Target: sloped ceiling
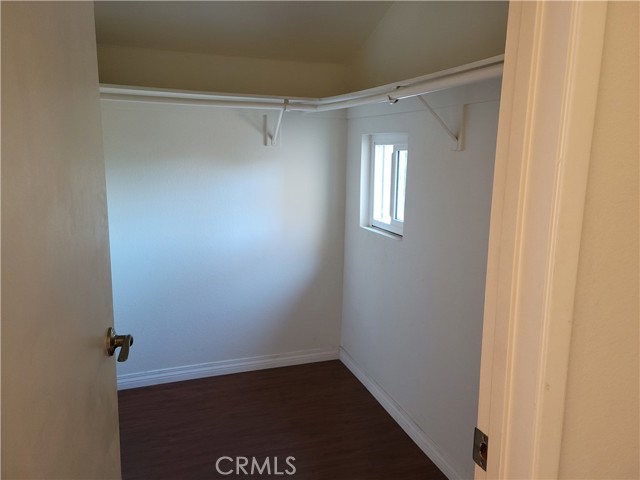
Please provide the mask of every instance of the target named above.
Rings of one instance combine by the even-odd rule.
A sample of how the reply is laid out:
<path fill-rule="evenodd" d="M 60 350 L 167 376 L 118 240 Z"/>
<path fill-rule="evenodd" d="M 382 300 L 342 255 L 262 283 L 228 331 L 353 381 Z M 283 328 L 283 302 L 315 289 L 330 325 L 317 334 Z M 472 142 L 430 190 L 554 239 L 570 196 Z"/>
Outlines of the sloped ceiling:
<path fill-rule="evenodd" d="M 312 62 L 347 63 L 356 56 L 365 41 L 394 2 L 342 1 L 306 1 L 302 2 L 280 1 L 99 1 L 94 3 L 98 44 L 245 57 Z"/>

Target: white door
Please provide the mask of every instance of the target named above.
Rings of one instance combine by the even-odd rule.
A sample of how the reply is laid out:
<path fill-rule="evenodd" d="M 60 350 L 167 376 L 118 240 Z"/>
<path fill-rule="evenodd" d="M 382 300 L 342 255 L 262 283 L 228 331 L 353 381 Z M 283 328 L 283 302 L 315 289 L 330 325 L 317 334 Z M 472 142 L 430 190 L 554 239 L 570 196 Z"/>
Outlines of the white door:
<path fill-rule="evenodd" d="M 115 358 L 105 356 L 105 333 L 113 321 L 104 166 L 102 148 L 93 2 L 1 2 L 2 65 L 2 173 L 1 269 L 2 275 L 2 405 L 2 478 L 120 478 L 120 466 Z"/>

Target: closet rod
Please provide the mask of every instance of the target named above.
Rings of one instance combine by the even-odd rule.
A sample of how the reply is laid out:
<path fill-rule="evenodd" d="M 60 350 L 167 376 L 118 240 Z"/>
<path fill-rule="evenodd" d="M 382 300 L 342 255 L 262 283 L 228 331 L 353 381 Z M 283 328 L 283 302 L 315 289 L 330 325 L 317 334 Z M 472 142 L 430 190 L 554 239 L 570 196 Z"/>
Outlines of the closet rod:
<path fill-rule="evenodd" d="M 173 97 L 166 97 L 154 95 L 153 96 L 145 95 L 143 90 L 136 94 L 126 93 L 101 93 L 100 98 L 104 100 L 144 103 L 153 103 L 183 105 L 189 105 L 219 107 L 255 109 L 278 110 L 283 110 L 285 105 L 284 100 L 278 103 L 271 102 L 230 100 L 197 98 Z M 288 110 L 292 110 L 289 106 Z"/>
<path fill-rule="evenodd" d="M 409 98 L 430 93 L 437 91 L 461 86 L 480 81 L 501 77 L 503 70 L 503 63 L 478 69 L 467 71 L 429 80 L 405 87 L 401 87 L 391 90 L 386 93 L 358 98 L 351 100 L 342 101 L 325 104 L 314 105 L 313 109 L 304 111 L 328 111 L 354 107 L 378 103 L 394 103 L 398 100 Z M 297 106 L 294 104 L 288 107 L 289 110 L 295 110 Z"/>
<path fill-rule="evenodd" d="M 443 70 L 402 81 L 403 82 L 395 82 L 370 88 L 364 90 L 317 99 L 319 104 L 328 103 L 334 103 L 338 101 L 351 100 L 367 96 L 372 96 L 382 94 L 396 90 L 401 87 L 408 87 L 418 84 L 422 84 L 433 79 L 446 77 L 457 73 L 469 71 L 493 65 L 502 64 L 504 61 L 504 54 L 461 65 Z"/>
<path fill-rule="evenodd" d="M 285 97 L 268 97 L 212 94 L 169 91 L 163 94 L 161 90 L 146 90 L 133 87 L 101 86 L 101 98 L 105 100 L 204 106 L 277 110 L 312 112 L 330 111 L 378 103 L 394 103 L 399 100 L 489 79 L 498 78 L 502 75 L 504 65 L 500 62 L 487 66 L 449 73 L 443 71 L 441 76 L 437 76 L 415 83 L 407 82 L 409 86 L 399 86 L 382 93 L 360 96 L 355 92 L 349 95 L 351 99 L 334 101 L 330 98 L 320 99 L 308 99 Z"/>

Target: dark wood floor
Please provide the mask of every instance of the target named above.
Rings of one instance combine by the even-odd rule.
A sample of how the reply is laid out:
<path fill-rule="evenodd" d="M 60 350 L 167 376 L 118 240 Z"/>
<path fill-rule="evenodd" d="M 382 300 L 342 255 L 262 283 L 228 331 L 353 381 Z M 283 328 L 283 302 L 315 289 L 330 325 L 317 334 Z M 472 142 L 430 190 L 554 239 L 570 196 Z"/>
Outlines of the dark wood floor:
<path fill-rule="evenodd" d="M 382 480 L 442 479 L 446 478 L 410 439 L 340 361 L 318 363 L 258 371 L 127 390 L 119 392 L 120 425 L 123 479 L 251 479 Z M 259 466 L 263 467 L 268 456 L 272 474 L 236 475 L 222 475 L 216 472 L 216 460 L 225 457 L 256 457 Z M 226 458 L 218 464 L 224 473 L 235 465 Z M 295 475 L 285 475 L 292 470 L 286 462 L 286 457 L 294 457 Z M 279 475 L 275 475 L 274 457 L 277 457 Z M 250 472 L 250 462 L 245 471 Z"/>

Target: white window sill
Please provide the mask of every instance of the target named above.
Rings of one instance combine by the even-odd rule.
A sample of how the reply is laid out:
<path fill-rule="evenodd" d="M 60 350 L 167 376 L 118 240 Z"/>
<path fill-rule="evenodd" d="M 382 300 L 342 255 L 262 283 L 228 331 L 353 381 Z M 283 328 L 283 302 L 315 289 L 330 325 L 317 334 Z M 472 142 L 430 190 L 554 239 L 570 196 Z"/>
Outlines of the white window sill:
<path fill-rule="evenodd" d="M 363 229 L 376 234 L 379 235 L 396 240 L 402 240 L 403 236 L 385 230 L 374 226 L 361 226 Z"/>

